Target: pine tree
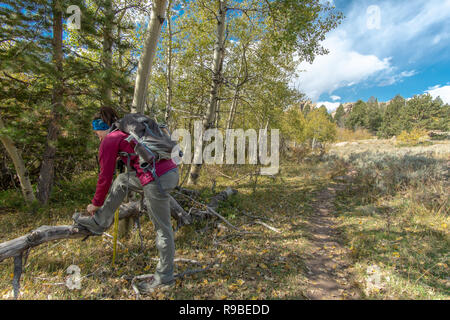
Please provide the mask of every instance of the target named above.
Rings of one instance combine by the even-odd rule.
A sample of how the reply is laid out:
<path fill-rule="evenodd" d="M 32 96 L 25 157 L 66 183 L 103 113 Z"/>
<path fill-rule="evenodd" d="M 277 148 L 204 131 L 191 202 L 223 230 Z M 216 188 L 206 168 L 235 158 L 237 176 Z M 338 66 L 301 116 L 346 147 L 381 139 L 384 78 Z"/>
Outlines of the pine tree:
<path fill-rule="evenodd" d="M 380 137 L 389 138 L 398 135 L 403 130 L 402 117 L 402 113 L 404 108 L 406 104 L 406 100 L 402 96 L 398 95 L 394 98 L 393 98 L 387 106 L 383 115 L 383 118 L 378 134 Z"/>
<path fill-rule="evenodd" d="M 6 1 L 0 8 L 0 18 L 2 22 L 0 29 L 0 82 L 3 88 L 0 95 L 2 117 L 7 125 L 10 137 L 18 149 L 26 149 L 27 153 L 22 154 L 25 167 L 32 165 L 29 169 L 31 183 L 38 182 L 38 199 L 45 204 L 49 199 L 55 175 L 67 179 L 78 166 L 73 165 L 95 157 L 91 144 L 89 125 L 90 116 L 98 106 L 95 101 L 101 101 L 101 97 L 96 90 L 103 67 L 99 62 L 102 55 L 88 54 L 96 51 L 100 53 L 102 34 L 100 30 L 101 23 L 92 10 L 82 0 L 20 1 Z M 66 10 L 71 5 L 77 5 L 82 13 L 81 30 L 69 30 L 65 22 L 67 17 Z"/>
<path fill-rule="evenodd" d="M 368 110 L 367 106 L 365 102 L 361 100 L 360 100 L 355 103 L 355 104 L 349 113 L 349 114 L 345 122 L 345 126 L 349 129 L 355 130 L 359 128 L 368 128 L 369 119 L 368 118 Z"/>
<path fill-rule="evenodd" d="M 438 98 L 434 99 L 428 93 L 423 95 L 417 95 L 407 101 L 406 105 L 402 111 L 402 129 L 409 131 L 413 129 L 422 129 L 426 130 L 439 129 L 440 123 L 440 119 L 444 116 L 443 113 L 444 109 L 442 108 L 443 104 L 442 100 Z"/>
<path fill-rule="evenodd" d="M 377 133 L 382 123 L 383 118 L 382 117 L 382 112 L 380 107 L 379 106 L 378 101 L 375 97 L 371 97 L 368 101 L 367 104 L 368 120 L 367 125 L 367 129 L 368 129 L 373 133 Z"/>
<path fill-rule="evenodd" d="M 343 104 L 340 104 L 336 111 L 336 112 L 334 116 L 334 122 L 341 128 L 345 127 L 344 126 L 344 122 L 345 110 Z"/>

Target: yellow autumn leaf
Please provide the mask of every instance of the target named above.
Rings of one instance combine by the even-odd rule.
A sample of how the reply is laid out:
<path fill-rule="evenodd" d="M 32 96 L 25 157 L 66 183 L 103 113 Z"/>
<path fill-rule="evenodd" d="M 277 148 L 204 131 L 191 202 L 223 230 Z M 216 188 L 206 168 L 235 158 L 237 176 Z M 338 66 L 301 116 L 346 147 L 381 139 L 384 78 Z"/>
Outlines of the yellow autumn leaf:
<path fill-rule="evenodd" d="M 228 288 L 230 291 L 233 291 L 237 289 L 237 286 L 233 284 L 231 285 L 229 285 Z"/>
<path fill-rule="evenodd" d="M 160 291 L 157 295 L 157 298 L 160 299 L 164 299 L 165 297 L 165 293 L 161 292 Z"/>

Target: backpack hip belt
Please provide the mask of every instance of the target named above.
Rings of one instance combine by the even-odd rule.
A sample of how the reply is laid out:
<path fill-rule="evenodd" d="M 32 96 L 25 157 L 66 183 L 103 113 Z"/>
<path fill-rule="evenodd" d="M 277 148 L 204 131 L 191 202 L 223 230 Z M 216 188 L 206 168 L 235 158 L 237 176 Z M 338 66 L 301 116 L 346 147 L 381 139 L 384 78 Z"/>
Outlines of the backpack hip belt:
<path fill-rule="evenodd" d="M 166 194 L 166 193 L 163 189 L 158 176 L 156 173 L 156 169 L 155 165 L 156 161 L 155 162 L 155 157 L 153 157 L 151 166 L 148 162 L 146 162 L 140 163 L 140 168 L 144 171 L 142 172 L 146 172 L 150 171 L 154 180 L 157 184 L 159 189 L 162 194 Z M 127 157 L 127 168 L 128 172 L 131 172 L 134 168 L 131 167 L 131 157 L 134 156 L 138 156 L 138 153 L 119 152 L 119 155 L 122 156 Z"/>

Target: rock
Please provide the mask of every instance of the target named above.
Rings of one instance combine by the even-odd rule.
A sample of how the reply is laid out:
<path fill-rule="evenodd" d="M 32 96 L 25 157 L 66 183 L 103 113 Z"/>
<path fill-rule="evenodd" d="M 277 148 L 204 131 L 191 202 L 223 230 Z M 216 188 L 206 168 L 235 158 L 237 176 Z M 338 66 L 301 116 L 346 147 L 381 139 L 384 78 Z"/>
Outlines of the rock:
<path fill-rule="evenodd" d="M 342 147 L 347 145 L 349 143 L 347 142 L 342 142 L 340 143 L 334 144 L 335 147 Z"/>

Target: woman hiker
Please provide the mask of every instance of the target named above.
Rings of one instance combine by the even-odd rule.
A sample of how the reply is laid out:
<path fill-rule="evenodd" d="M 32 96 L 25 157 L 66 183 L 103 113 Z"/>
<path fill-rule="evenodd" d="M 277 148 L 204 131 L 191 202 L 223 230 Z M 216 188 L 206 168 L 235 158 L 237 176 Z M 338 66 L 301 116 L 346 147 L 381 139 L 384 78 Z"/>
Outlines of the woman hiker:
<path fill-rule="evenodd" d="M 113 224 L 115 211 L 119 207 L 126 196 L 127 191 L 143 191 L 148 210 L 149 216 L 153 223 L 156 233 L 156 246 L 159 252 L 159 261 L 155 272 L 149 281 L 141 282 L 138 286 L 142 293 L 154 292 L 155 288 L 174 285 L 174 254 L 175 250 L 173 230 L 172 230 L 168 192 L 175 188 L 178 184 L 179 176 L 177 165 L 171 160 L 161 160 L 155 163 L 156 174 L 159 178 L 160 185 L 159 187 L 150 171 L 144 172 L 139 165 L 138 156 L 130 156 L 130 164 L 134 171 L 120 174 L 112 183 L 117 158 L 121 152 L 134 153 L 133 146 L 124 139 L 129 135 L 119 130 L 109 131 L 110 127 L 118 118 L 116 112 L 111 107 L 102 107 L 92 122 L 93 129 L 100 140 L 99 157 L 100 171 L 95 194 L 91 204 L 86 207 L 90 216 L 82 216 L 77 212 L 73 218 L 76 223 L 86 228 L 94 234 L 100 235 Z M 127 157 L 121 156 L 122 161 L 127 164 Z M 165 192 L 160 192 L 160 186 Z"/>

